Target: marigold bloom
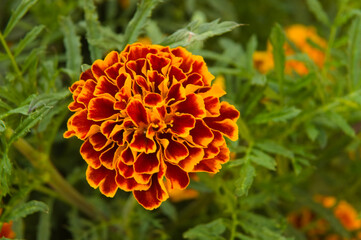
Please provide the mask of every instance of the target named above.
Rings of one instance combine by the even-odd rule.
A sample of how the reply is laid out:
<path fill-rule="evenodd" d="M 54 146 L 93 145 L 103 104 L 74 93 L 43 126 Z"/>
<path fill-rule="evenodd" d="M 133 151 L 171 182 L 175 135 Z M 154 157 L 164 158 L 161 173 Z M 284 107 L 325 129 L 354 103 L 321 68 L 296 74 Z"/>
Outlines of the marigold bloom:
<path fill-rule="evenodd" d="M 128 46 L 120 53 L 112 51 L 102 60 L 96 60 L 89 69 L 82 73 L 79 80 L 70 87 L 74 101 L 68 105 L 69 110 L 75 112 L 68 121 L 68 130 L 63 134 L 66 138 L 75 136 L 84 141 L 80 153 L 88 165 L 86 176 L 88 183 L 94 188 L 99 188 L 100 192 L 109 197 L 113 197 L 119 188 L 125 191 L 131 191 L 138 202 L 147 209 L 155 209 L 169 197 L 165 181 L 174 189 L 185 189 L 189 183 L 189 172 L 218 172 L 222 164 L 229 160 L 229 150 L 223 136 L 235 141 L 238 137 L 238 129 L 236 124 L 239 114 L 235 107 L 226 102 L 220 102 L 219 98 L 226 93 L 217 86 L 210 86 L 214 77 L 208 70 L 202 57 L 193 55 L 182 47 L 173 49 L 157 45 L 145 45 L 137 43 Z"/>
<path fill-rule="evenodd" d="M 313 27 L 309 27 L 299 24 L 295 24 L 285 29 L 285 33 L 287 37 L 294 45 L 300 52 L 307 54 L 312 61 L 319 67 L 323 67 L 325 55 L 323 51 L 319 49 L 312 44 L 313 43 L 322 48 L 326 48 L 326 42 L 324 39 L 317 35 L 316 29 Z M 256 51 L 253 56 L 254 66 L 262 73 L 266 73 L 274 68 L 274 64 L 271 44 L 268 43 L 266 51 Z M 295 60 L 288 60 L 285 64 L 285 73 L 290 74 L 294 71 L 300 75 L 304 75 L 308 73 L 308 70 L 306 66 L 303 62 Z M 291 46 L 287 42 L 284 46 L 286 56 L 291 56 L 295 54 L 295 52 Z"/>
<path fill-rule="evenodd" d="M 0 238 L 4 237 L 5 238 L 11 239 L 15 238 L 16 234 L 15 233 L 12 229 L 12 226 L 13 222 L 11 221 L 8 223 L 2 223 L 2 226 L 0 232 Z"/>

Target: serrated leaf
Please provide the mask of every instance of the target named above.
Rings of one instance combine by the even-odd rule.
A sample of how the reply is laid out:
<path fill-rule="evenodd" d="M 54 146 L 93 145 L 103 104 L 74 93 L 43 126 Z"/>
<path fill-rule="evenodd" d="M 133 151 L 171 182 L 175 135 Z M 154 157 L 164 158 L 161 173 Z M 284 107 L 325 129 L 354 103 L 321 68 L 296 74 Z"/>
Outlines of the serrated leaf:
<path fill-rule="evenodd" d="M 45 27 L 44 25 L 38 25 L 40 26 L 35 26 L 31 31 L 27 33 L 25 37 L 21 40 L 14 50 L 14 56 L 16 56 L 20 54 L 23 50 L 26 47 L 33 41 L 35 40 L 38 35 L 42 32 Z"/>
<path fill-rule="evenodd" d="M 259 141 L 255 146 L 260 149 L 269 153 L 277 154 L 291 159 L 295 157 L 294 156 L 293 152 L 278 144 L 272 141 Z"/>
<path fill-rule="evenodd" d="M 329 23 L 329 19 L 322 6 L 318 0 L 307 0 L 306 2 L 309 9 L 314 15 L 315 16 L 317 20 L 326 25 L 330 24 Z"/>
<path fill-rule="evenodd" d="M 232 30 L 241 25 L 231 21 L 226 21 L 222 22 L 218 19 L 211 22 L 199 24 L 198 22 L 192 22 L 185 28 L 179 30 L 174 33 L 163 40 L 160 44 L 166 46 L 174 47 L 181 46 L 185 47 L 195 42 L 203 41 L 211 37 L 223 34 Z"/>
<path fill-rule="evenodd" d="M 101 26 L 99 21 L 98 19 L 98 15 L 93 0 L 81 0 L 80 5 L 83 9 L 85 13 L 86 31 L 86 35 L 88 42 L 97 40 L 97 39 L 101 38 L 100 31 Z M 89 49 L 91 56 L 92 61 L 94 61 L 101 58 L 103 54 L 101 50 L 91 44 L 89 44 Z"/>
<path fill-rule="evenodd" d="M 66 51 L 66 68 L 71 70 L 73 74 L 72 75 L 72 80 L 75 81 L 79 75 L 80 73 L 80 67 L 82 62 L 81 49 L 80 37 L 77 35 L 75 26 L 70 17 L 63 17 L 61 20 L 61 27 L 64 37 L 64 44 Z"/>
<path fill-rule="evenodd" d="M 161 1 L 159 0 L 141 0 L 137 8 L 137 10 L 135 14 L 131 20 L 128 24 L 124 34 L 124 37 L 123 48 L 128 44 L 130 44 L 136 41 L 140 33 L 140 32 L 144 27 L 148 18 L 150 17 L 153 10 Z"/>
<path fill-rule="evenodd" d="M 361 48 L 360 44 L 361 40 L 361 17 L 356 17 L 352 22 L 351 26 L 348 32 L 348 59 L 349 77 L 353 87 L 359 87 L 361 84 L 360 78 L 361 74 L 361 69 L 360 65 L 361 59 Z"/>
<path fill-rule="evenodd" d="M 39 223 L 37 229 L 37 240 L 49 240 L 51 236 L 51 213 L 53 206 L 53 199 L 49 199 L 47 202 L 47 204 L 49 211 L 45 212 L 41 212 L 40 215 Z"/>
<path fill-rule="evenodd" d="M 44 212 L 48 212 L 48 206 L 44 203 L 39 201 L 33 200 L 19 205 L 16 207 L 7 215 L 5 220 L 8 221 L 13 221 L 26 217 L 26 216 L 34 213 L 40 211 Z"/>
<path fill-rule="evenodd" d="M 250 160 L 258 165 L 259 165 L 271 170 L 275 170 L 276 164 L 276 163 L 275 159 L 270 156 L 262 151 L 255 149 L 252 150 L 252 155 L 250 156 Z"/>
<path fill-rule="evenodd" d="M 0 152 L 1 159 L 0 160 L 0 174 L 1 178 L 0 185 L 0 196 L 5 196 L 9 191 L 9 180 L 12 170 L 12 165 L 8 156 L 8 149 L 6 146 L 4 150 L 2 153 Z"/>
<path fill-rule="evenodd" d="M 226 228 L 226 226 L 222 219 L 218 219 L 206 224 L 201 224 L 191 229 L 190 229 L 183 234 L 183 237 L 187 239 L 198 240 L 223 240 L 224 238 L 220 236 L 225 232 Z"/>
<path fill-rule="evenodd" d="M 33 127 L 50 111 L 51 107 L 43 107 L 33 112 L 29 115 L 28 115 L 26 119 L 20 123 L 18 127 L 15 129 L 13 134 L 9 140 L 8 144 L 10 145 L 11 143 L 15 141 L 19 138 L 23 136 Z"/>
<path fill-rule="evenodd" d="M 0 119 L 6 118 L 7 117 L 13 114 L 17 114 L 28 115 L 28 111 L 29 109 L 28 105 L 24 105 L 26 106 L 20 106 L 22 107 L 15 108 L 5 113 L 0 115 Z"/>
<path fill-rule="evenodd" d="M 277 24 L 271 29 L 270 41 L 273 47 L 273 56 L 275 68 L 275 71 L 279 82 L 279 86 L 281 93 L 282 96 L 283 94 L 283 83 L 284 79 L 285 57 L 284 46 L 286 38 L 284 32 L 282 28 L 279 24 Z"/>
<path fill-rule="evenodd" d="M 10 18 L 4 31 L 4 38 L 8 37 L 7 36 L 12 30 L 19 21 L 26 13 L 37 1 L 38 0 L 22 0 L 13 13 L 12 13 Z"/>
<path fill-rule="evenodd" d="M 277 110 L 272 112 L 261 113 L 257 115 L 254 119 L 251 120 L 251 123 L 257 124 L 261 124 L 273 122 L 286 122 L 286 121 L 295 117 L 301 113 L 301 110 L 294 107 L 289 107 L 291 108 L 285 108 L 281 110 Z"/>
<path fill-rule="evenodd" d="M 353 128 L 348 124 L 345 118 L 344 118 L 340 115 L 334 112 L 331 112 L 329 115 L 329 120 L 333 123 L 337 125 L 344 133 L 351 137 L 355 137 L 355 132 Z"/>
<path fill-rule="evenodd" d="M 35 97 L 30 103 L 28 107 L 28 112 L 31 112 L 40 107 L 45 106 L 51 107 L 55 105 L 56 102 L 65 98 L 70 95 L 70 92 L 67 90 L 63 90 L 63 91 L 55 93 L 47 93 L 41 94 Z"/>
<path fill-rule="evenodd" d="M 238 197 L 247 196 L 248 194 L 248 192 L 253 182 L 254 176 L 256 175 L 255 173 L 255 169 L 251 164 L 247 163 L 248 164 L 243 165 L 240 172 L 240 177 L 235 181 L 236 187 L 235 193 Z"/>

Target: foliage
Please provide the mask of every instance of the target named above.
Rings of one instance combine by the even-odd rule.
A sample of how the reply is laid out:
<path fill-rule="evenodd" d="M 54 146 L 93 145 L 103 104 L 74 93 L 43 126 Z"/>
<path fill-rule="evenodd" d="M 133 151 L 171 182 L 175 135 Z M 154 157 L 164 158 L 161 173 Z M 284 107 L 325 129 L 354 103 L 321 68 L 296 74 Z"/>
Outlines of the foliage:
<path fill-rule="evenodd" d="M 322 0 L 292 1 L 246 1 L 240 5 L 239 0 L 175 1 L 141 0 L 137 2 L 120 0 L 53 0 L 6 0 L 1 2 L 0 17 L 0 206 L 2 210 L 0 224 L 13 220 L 17 238 L 36 239 L 237 239 L 245 240 L 307 239 L 305 232 L 291 225 L 286 219 L 290 213 L 306 207 L 316 212 L 330 223 L 333 233 L 349 239 L 357 235 L 357 231 L 348 231 L 331 212 L 313 200 L 316 193 L 346 200 L 360 212 L 361 174 L 360 128 L 361 118 L 361 3 L 355 0 L 340 0 L 330 4 Z M 217 175 L 197 174 L 199 180 L 191 182 L 189 187 L 200 192 L 197 198 L 180 202 L 168 201 L 157 210 L 148 211 L 139 206 L 128 192 L 120 192 L 112 199 L 103 196 L 89 187 L 83 175 L 85 165 L 79 154 L 80 141 L 63 139 L 62 135 L 66 128 L 66 118 L 70 116 L 67 106 L 71 99 L 67 88 L 78 79 L 80 72 L 96 59 L 102 58 L 111 50 L 121 51 L 125 45 L 136 41 L 142 37 L 148 37 L 153 43 L 186 47 L 194 53 L 204 57 L 212 74 L 224 77 L 227 95 L 223 97 L 242 113 L 238 123 L 240 140 L 228 143 L 232 158 Z M 327 42 L 324 65 L 321 69 L 306 55 L 299 51 L 290 57 L 285 54 L 284 43 L 289 41 L 284 31 L 285 26 L 298 23 L 314 26 Z M 259 73 L 253 63 L 253 53 L 258 49 L 265 49 L 267 42 L 272 45 L 275 68 L 266 74 Z M 285 74 L 285 62 L 291 59 L 301 61 L 307 66 L 308 74 Z"/>

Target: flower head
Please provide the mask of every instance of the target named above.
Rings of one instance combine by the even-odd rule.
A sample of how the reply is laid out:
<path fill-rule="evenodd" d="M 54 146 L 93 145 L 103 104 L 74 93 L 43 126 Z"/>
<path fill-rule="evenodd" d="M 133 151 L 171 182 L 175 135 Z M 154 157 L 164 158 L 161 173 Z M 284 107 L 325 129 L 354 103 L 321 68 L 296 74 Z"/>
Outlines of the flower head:
<path fill-rule="evenodd" d="M 12 226 L 13 222 L 11 221 L 8 223 L 2 223 L 2 226 L 0 230 L 0 238 L 4 237 L 5 238 L 11 239 L 15 238 L 16 234 L 15 233 L 12 229 Z"/>
<path fill-rule="evenodd" d="M 316 29 L 312 27 L 308 27 L 300 24 L 292 25 L 285 29 L 285 33 L 290 42 L 301 52 L 308 55 L 311 60 L 319 67 L 322 67 L 324 63 L 325 54 L 320 48 L 326 48 L 326 42 L 324 39 L 317 35 Z M 268 43 L 266 51 L 256 51 L 253 56 L 253 61 L 256 69 L 258 69 L 262 73 L 266 73 L 274 68 L 273 54 L 272 45 Z M 308 73 L 308 70 L 306 66 L 303 62 L 296 60 L 287 60 L 285 64 L 285 72 L 288 74 L 295 72 L 300 75 L 304 75 Z M 284 46 L 286 56 L 291 56 L 295 54 L 294 50 L 287 42 Z M 314 46 L 317 45 L 318 47 Z"/>
<path fill-rule="evenodd" d="M 185 189 L 189 183 L 189 172 L 218 172 L 222 164 L 229 160 L 229 151 L 223 136 L 235 140 L 239 137 L 236 122 L 240 114 L 233 106 L 218 99 L 226 93 L 219 87 L 210 85 L 214 77 L 209 71 L 202 57 L 193 55 L 182 47 L 173 49 L 157 45 L 145 45 L 137 43 L 128 46 L 120 53 L 114 51 L 109 53 L 104 60 L 96 60 L 89 69 L 82 73 L 79 80 L 70 87 L 74 101 L 69 104 L 69 110 L 75 112 L 68 121 L 68 130 L 63 134 L 66 138 L 75 136 L 84 141 L 79 152 L 88 165 L 86 176 L 91 187 L 98 188 L 106 196 L 113 197 L 119 188 L 125 191 L 131 191 L 138 202 L 147 209 L 155 209 L 169 197 L 165 181 L 174 189 Z"/>

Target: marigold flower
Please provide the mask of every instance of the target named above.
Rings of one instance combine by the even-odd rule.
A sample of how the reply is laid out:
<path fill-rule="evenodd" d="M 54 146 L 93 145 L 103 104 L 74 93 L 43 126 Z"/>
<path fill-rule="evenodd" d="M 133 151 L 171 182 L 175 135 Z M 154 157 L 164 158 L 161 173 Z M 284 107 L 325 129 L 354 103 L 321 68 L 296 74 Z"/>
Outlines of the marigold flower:
<path fill-rule="evenodd" d="M 79 80 L 70 87 L 74 101 L 67 107 L 74 113 L 67 122 L 68 130 L 63 134 L 66 138 L 75 136 L 84 141 L 79 152 L 88 165 L 86 176 L 88 183 L 94 188 L 99 188 L 100 192 L 109 197 L 113 197 L 119 188 L 125 191 L 132 191 L 135 198 L 146 209 L 155 209 L 169 197 L 164 181 L 174 189 L 185 189 L 189 183 L 189 172 L 218 172 L 222 164 L 229 160 L 229 150 L 223 136 L 235 141 L 238 137 L 238 129 L 236 124 L 239 114 L 235 107 L 226 102 L 220 102 L 219 98 L 226 93 L 217 86 L 210 86 L 214 77 L 208 70 L 203 58 L 192 54 L 182 47 L 172 49 L 157 45 L 146 45 L 136 43 L 128 46 L 120 53 L 112 51 L 102 60 L 96 60 L 89 69 L 82 73 Z"/>
<path fill-rule="evenodd" d="M 2 223 L 2 226 L 0 230 L 0 238 L 4 237 L 5 238 L 11 239 L 15 238 L 16 234 L 15 233 L 12 229 L 12 226 L 13 222 L 11 221 L 8 223 Z"/>
<path fill-rule="evenodd" d="M 312 42 L 322 48 L 326 48 L 326 42 L 324 39 L 317 35 L 316 29 L 314 27 L 310 27 L 298 24 L 293 25 L 285 29 L 285 33 L 287 37 L 294 45 L 301 52 L 307 54 L 312 61 L 319 67 L 323 66 L 325 58 L 325 55 L 323 51 L 316 47 L 310 42 Z M 256 51 L 253 56 L 253 60 L 255 68 L 262 73 L 266 73 L 274 68 L 274 64 L 272 51 L 272 47 L 270 43 L 268 43 L 266 51 Z M 308 70 L 306 66 L 303 62 L 295 60 L 288 60 L 285 64 L 285 73 L 290 74 L 294 71 L 300 75 L 304 75 L 308 73 Z M 291 56 L 295 54 L 295 52 L 291 46 L 287 42 L 284 46 L 286 56 Z"/>

